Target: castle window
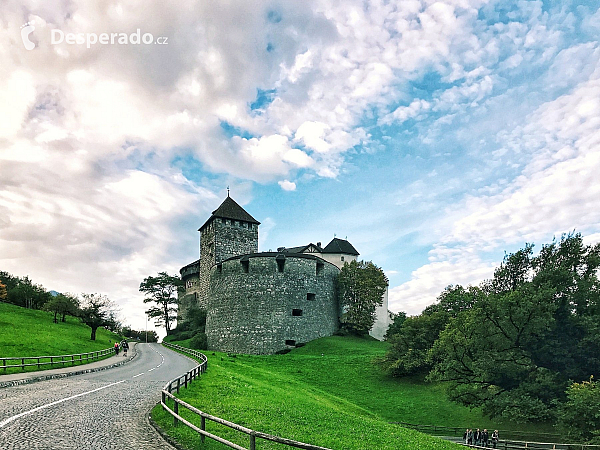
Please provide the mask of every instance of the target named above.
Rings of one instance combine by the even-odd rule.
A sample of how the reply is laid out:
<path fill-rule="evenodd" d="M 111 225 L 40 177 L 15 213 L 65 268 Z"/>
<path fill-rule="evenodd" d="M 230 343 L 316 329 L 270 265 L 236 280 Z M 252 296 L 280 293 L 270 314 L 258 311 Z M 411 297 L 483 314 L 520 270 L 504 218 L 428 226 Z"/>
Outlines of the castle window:
<path fill-rule="evenodd" d="M 344 256 L 341 256 L 341 261 L 344 261 Z"/>
<path fill-rule="evenodd" d="M 278 272 L 282 273 L 284 272 L 285 260 L 285 256 L 281 254 L 276 256 L 276 260 L 278 268 Z"/>
<path fill-rule="evenodd" d="M 324 263 L 317 261 L 316 268 L 316 275 L 321 275 L 324 269 Z"/>
<path fill-rule="evenodd" d="M 218 273 L 222 273 L 222 264 L 218 264 L 217 267 L 217 271 Z"/>
<path fill-rule="evenodd" d="M 315 301 L 316 299 L 316 294 L 314 293 L 307 293 L 307 300 L 311 301 Z"/>
<path fill-rule="evenodd" d="M 296 342 L 295 340 L 286 340 L 285 343 L 285 345 L 290 346 L 295 346 Z"/>
<path fill-rule="evenodd" d="M 293 309 L 292 312 L 292 316 L 302 316 L 302 310 L 300 309 Z"/>
<path fill-rule="evenodd" d="M 244 273 L 249 273 L 249 260 L 243 260 L 245 261 L 241 261 L 242 266 Z"/>

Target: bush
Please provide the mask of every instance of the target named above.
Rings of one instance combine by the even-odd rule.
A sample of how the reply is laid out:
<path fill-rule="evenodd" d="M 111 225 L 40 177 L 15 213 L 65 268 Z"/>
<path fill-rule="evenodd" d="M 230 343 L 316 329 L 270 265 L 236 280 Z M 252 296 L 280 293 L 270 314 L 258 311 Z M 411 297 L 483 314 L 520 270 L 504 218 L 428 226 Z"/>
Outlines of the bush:
<path fill-rule="evenodd" d="M 207 350 L 208 347 L 207 342 L 207 337 L 205 333 L 203 332 L 197 332 L 190 341 L 189 344 L 191 348 L 198 350 Z"/>
<path fill-rule="evenodd" d="M 594 382 L 591 377 L 590 381 L 585 381 L 581 383 L 572 383 L 567 390 L 567 401 L 559 407 L 558 414 L 558 427 L 571 438 L 586 441 L 592 443 L 600 442 L 600 382 Z"/>

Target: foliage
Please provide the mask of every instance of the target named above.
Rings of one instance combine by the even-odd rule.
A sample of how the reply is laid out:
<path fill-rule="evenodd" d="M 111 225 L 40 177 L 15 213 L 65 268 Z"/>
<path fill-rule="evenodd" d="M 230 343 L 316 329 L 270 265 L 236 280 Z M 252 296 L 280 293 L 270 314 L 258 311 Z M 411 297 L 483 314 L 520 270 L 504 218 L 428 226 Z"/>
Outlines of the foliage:
<path fill-rule="evenodd" d="M 42 309 L 46 311 L 54 312 L 54 323 L 58 323 L 58 316 L 61 315 L 61 321 L 65 323 L 66 315 L 76 316 L 79 311 L 79 300 L 77 297 L 67 294 L 58 294 L 45 304 Z"/>
<path fill-rule="evenodd" d="M 391 343 L 390 348 L 382 362 L 383 367 L 394 376 L 405 376 L 428 372 L 433 366 L 434 362 L 431 351 L 433 345 L 452 317 L 465 310 L 471 308 L 480 292 L 477 288 L 470 287 L 466 290 L 461 286 L 448 286 L 438 298 L 438 303 L 427 307 L 421 315 L 410 317 L 403 321 L 397 332 L 391 335 L 387 340 Z"/>
<path fill-rule="evenodd" d="M 459 448 L 452 444 L 388 424 L 393 421 L 450 426 L 474 426 L 491 429 L 507 428 L 525 431 L 544 431 L 549 428 L 487 419 L 480 412 L 453 403 L 445 398 L 442 384 L 424 383 L 420 378 L 408 377 L 399 379 L 386 376 L 371 362 L 385 353 L 388 343 L 353 336 L 341 337 L 332 336 L 313 341 L 284 355 L 238 355 L 234 358 L 219 352 L 204 352 L 209 358 L 208 370 L 197 383 L 192 383 L 190 388 L 181 390 L 179 396 L 206 412 L 258 430 L 335 449 L 398 449 Z M 198 441 L 185 435 L 185 427 L 172 428 L 173 417 L 157 408 L 152 413 L 152 417 L 189 448 L 217 449 L 222 447 L 208 439 L 201 448 Z M 247 445 L 247 438 L 221 427 L 217 430 L 242 445 Z M 260 440 L 260 449 L 281 448 Z M 208 429 L 216 430 L 216 426 L 207 421 Z"/>
<path fill-rule="evenodd" d="M 407 317 L 406 313 L 401 311 L 397 313 L 392 313 L 392 321 L 389 326 L 384 336 L 384 340 L 388 340 L 395 334 L 399 333 L 403 323 Z"/>
<path fill-rule="evenodd" d="M 204 332 L 198 332 L 191 338 L 190 343 L 190 347 L 197 350 L 204 350 L 208 349 L 207 336 Z"/>
<path fill-rule="evenodd" d="M 45 303 L 49 301 L 52 297 L 50 293 L 45 290 L 42 286 L 35 284 L 27 277 L 22 278 L 18 278 L 15 284 L 7 291 L 7 298 L 8 302 L 20 306 L 31 309 L 41 309 Z"/>
<path fill-rule="evenodd" d="M 376 307 L 382 305 L 382 298 L 388 285 L 388 279 L 380 268 L 371 262 L 359 261 L 353 261 L 344 265 L 338 277 L 338 286 L 340 298 L 340 304 L 344 310 L 341 320 L 342 327 L 356 335 L 366 335 L 373 326 L 376 319 Z"/>
<path fill-rule="evenodd" d="M 600 382 L 595 382 L 591 377 L 590 380 L 579 383 L 572 383 L 568 388 L 566 393 L 567 397 L 567 401 L 561 405 L 558 411 L 558 425 L 562 432 L 574 440 L 600 444 Z"/>
<path fill-rule="evenodd" d="M 468 406 L 483 406 L 486 413 L 492 416 L 502 415 L 523 420 L 541 420 L 554 418 L 556 404 L 565 400 L 565 392 L 570 380 L 580 381 L 600 372 L 600 284 L 597 271 L 600 266 L 600 246 L 584 246 L 580 234 L 572 234 L 562 237 L 561 241 L 544 246 L 537 257 L 533 257 L 531 244 L 514 254 L 507 255 L 491 281 L 483 283 L 472 307 L 464 310 L 451 319 L 433 346 L 432 353 L 435 363 L 430 379 L 450 382 L 449 395 L 454 400 Z"/>
<path fill-rule="evenodd" d="M 142 342 L 149 342 L 158 342 L 158 335 L 154 330 L 146 332 L 147 331 L 140 331 L 134 330 L 127 326 L 122 328 L 121 332 L 123 336 L 129 338 L 138 340 Z M 147 332 L 147 337 L 146 335 Z"/>
<path fill-rule="evenodd" d="M 164 326 L 168 336 L 171 330 L 171 323 L 176 320 L 177 304 L 177 300 L 176 296 L 178 289 L 182 286 L 182 282 L 180 278 L 176 276 L 171 276 L 166 272 L 159 272 L 157 277 L 150 276 L 144 279 L 140 286 L 139 290 L 147 296 L 143 301 L 145 303 L 153 302 L 156 304 L 146 311 L 149 317 L 155 318 L 155 325 Z"/>
<path fill-rule="evenodd" d="M 5 284 L 3 284 L 0 280 L 0 302 L 5 302 L 7 299 L 7 288 Z"/>
<path fill-rule="evenodd" d="M 114 307 L 111 301 L 106 296 L 99 294 L 82 294 L 82 306 L 79 314 L 80 320 L 91 328 L 91 340 L 96 340 L 96 330 L 100 327 L 110 326 L 114 325 L 113 321 L 114 315 Z"/>

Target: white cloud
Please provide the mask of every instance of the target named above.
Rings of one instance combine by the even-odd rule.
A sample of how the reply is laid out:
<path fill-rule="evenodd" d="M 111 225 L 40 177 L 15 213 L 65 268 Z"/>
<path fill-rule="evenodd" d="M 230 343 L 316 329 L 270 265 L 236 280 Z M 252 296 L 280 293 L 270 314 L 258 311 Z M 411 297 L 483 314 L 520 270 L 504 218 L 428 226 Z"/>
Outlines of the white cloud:
<path fill-rule="evenodd" d="M 283 190 L 288 191 L 292 191 L 296 190 L 296 184 L 297 183 L 291 182 L 288 180 L 282 180 L 284 181 L 279 181 L 278 183 Z"/>

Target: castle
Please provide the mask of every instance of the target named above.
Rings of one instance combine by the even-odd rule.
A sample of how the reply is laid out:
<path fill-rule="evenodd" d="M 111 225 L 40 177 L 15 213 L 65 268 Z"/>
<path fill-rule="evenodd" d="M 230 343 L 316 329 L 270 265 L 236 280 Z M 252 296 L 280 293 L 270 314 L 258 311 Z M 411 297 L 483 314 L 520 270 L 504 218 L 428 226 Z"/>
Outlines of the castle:
<path fill-rule="evenodd" d="M 258 222 L 228 195 L 223 202 L 200 228 L 200 259 L 181 268 L 180 273 L 185 289 L 179 296 L 178 320 L 184 320 L 187 308 L 195 304 L 207 310 L 206 331 L 209 349 L 227 352 L 254 354 L 271 354 L 325 336 L 331 335 L 338 329 L 341 312 L 336 293 L 336 279 L 344 263 L 355 260 L 359 254 L 348 240 L 335 238 L 323 248 L 320 242 L 292 248 L 279 247 L 276 252 L 258 252 Z M 370 334 L 381 340 L 389 325 L 387 289 L 381 306 L 377 310 L 377 320 Z"/>

